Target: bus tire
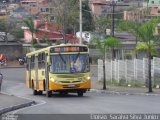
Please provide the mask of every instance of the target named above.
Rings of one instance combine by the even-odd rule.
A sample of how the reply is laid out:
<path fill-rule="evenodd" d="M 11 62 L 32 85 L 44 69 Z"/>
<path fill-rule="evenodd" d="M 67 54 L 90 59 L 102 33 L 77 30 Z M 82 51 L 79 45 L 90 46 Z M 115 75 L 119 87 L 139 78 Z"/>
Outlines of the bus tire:
<path fill-rule="evenodd" d="M 32 79 L 32 85 L 33 95 L 38 95 L 38 91 L 34 89 L 34 83 Z"/>
<path fill-rule="evenodd" d="M 33 89 L 33 95 L 38 95 L 38 91 Z"/>
<path fill-rule="evenodd" d="M 59 92 L 61 96 L 62 95 L 67 95 L 69 93 L 64 91 L 62 92 L 63 91 Z"/>
<path fill-rule="evenodd" d="M 45 79 L 44 81 L 43 79 L 43 89 L 45 92 L 46 88 Z"/>
<path fill-rule="evenodd" d="M 82 97 L 83 95 L 83 91 L 78 91 L 77 93 L 79 97 Z"/>
<path fill-rule="evenodd" d="M 46 97 L 51 97 L 52 95 L 52 91 L 46 91 Z"/>
<path fill-rule="evenodd" d="M 43 91 L 38 91 L 38 95 L 42 95 L 43 93 Z"/>

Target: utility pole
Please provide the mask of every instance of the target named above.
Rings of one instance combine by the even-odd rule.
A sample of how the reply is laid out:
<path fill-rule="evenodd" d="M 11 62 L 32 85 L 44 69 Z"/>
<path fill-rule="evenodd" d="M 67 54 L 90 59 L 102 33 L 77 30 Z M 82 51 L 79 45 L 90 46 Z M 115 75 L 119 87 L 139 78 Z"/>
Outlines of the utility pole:
<path fill-rule="evenodd" d="M 66 35 L 66 10 L 67 12 L 66 7 L 66 1 L 64 6 L 65 8 L 63 12 L 64 16 L 63 15 L 64 19 L 63 26 L 64 27 L 63 30 L 63 37 L 65 44 L 67 44 Z"/>
<path fill-rule="evenodd" d="M 80 2 L 80 42 L 78 43 L 82 44 L 82 0 L 78 1 Z"/>
<path fill-rule="evenodd" d="M 115 16 L 114 18 L 115 8 L 115 3 L 116 2 L 112 1 L 112 8 L 113 6 L 112 10 L 113 8 L 112 17 L 112 37 L 114 37 L 114 28 L 115 22 L 114 20 Z M 113 2 L 114 2 L 114 3 L 113 4 Z"/>
<path fill-rule="evenodd" d="M 116 36 L 114 35 L 115 27 L 114 29 L 115 23 L 115 15 L 114 17 L 115 11 L 115 7 L 118 6 L 130 6 L 128 5 L 117 4 L 117 2 L 113 0 L 111 4 L 109 5 L 112 6 L 112 37 Z"/>

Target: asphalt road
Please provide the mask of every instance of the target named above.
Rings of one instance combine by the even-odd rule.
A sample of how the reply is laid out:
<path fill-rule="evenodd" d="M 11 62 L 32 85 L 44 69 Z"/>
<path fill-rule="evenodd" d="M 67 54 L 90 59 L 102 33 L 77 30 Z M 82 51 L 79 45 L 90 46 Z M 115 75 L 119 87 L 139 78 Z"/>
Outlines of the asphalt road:
<path fill-rule="evenodd" d="M 2 91 L 11 94 L 34 100 L 38 102 L 39 103 L 35 106 L 30 107 L 26 108 L 16 111 L 14 111 L 14 113 L 19 114 L 88 114 L 109 113 L 130 113 L 134 114 L 135 113 L 159 113 L 160 109 L 160 96 L 149 96 L 127 95 L 117 95 L 107 94 L 93 93 L 87 92 L 89 93 L 84 94 L 84 97 L 77 97 L 77 94 L 71 94 L 64 96 L 58 95 L 60 94 L 55 94 L 50 98 L 45 97 L 45 94 L 41 96 L 33 96 L 31 90 L 26 88 L 25 85 L 25 69 L 23 68 L 20 68 L 16 69 L 5 69 L 1 70 L 4 76 L 3 86 L 2 87 Z"/>

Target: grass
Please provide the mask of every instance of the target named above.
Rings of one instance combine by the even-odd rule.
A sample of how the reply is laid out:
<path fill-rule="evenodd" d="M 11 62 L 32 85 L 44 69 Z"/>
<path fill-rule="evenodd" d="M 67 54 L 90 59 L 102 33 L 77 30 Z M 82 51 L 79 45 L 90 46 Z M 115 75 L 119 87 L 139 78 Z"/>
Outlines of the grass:
<path fill-rule="evenodd" d="M 134 80 L 128 81 L 126 83 L 126 80 L 121 79 L 123 80 L 119 80 L 119 82 L 116 80 L 108 80 L 107 79 L 106 84 L 112 86 L 117 86 L 130 87 L 144 87 L 145 85 L 146 84 L 140 81 Z M 98 82 L 102 83 L 100 84 L 103 84 L 103 81 L 102 80 Z"/>
<path fill-rule="evenodd" d="M 160 87 L 160 79 L 157 79 L 155 80 L 154 81 L 153 87 L 156 88 L 158 84 Z"/>

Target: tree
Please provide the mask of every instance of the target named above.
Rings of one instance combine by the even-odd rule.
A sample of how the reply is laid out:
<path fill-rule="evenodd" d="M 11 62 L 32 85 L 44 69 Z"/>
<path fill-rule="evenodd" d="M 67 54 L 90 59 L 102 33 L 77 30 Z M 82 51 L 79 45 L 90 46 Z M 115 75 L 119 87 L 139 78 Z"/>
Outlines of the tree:
<path fill-rule="evenodd" d="M 108 39 L 104 41 L 105 43 L 103 44 L 105 44 L 107 48 L 111 50 L 112 58 L 113 61 L 116 57 L 115 49 L 119 48 L 121 45 L 120 39 L 119 41 L 117 38 L 113 37 L 108 37 L 110 38 L 106 38 Z"/>
<path fill-rule="evenodd" d="M 98 38 L 94 38 L 92 39 L 91 44 L 93 44 L 97 46 L 97 47 L 101 52 L 104 56 L 103 59 L 103 75 L 104 73 L 103 77 L 104 75 L 103 82 L 103 88 L 105 91 L 106 87 L 106 79 L 105 70 L 105 66 L 106 54 L 107 50 L 111 49 L 112 52 L 115 48 L 118 48 L 121 44 L 121 43 L 117 38 L 113 37 L 110 37 L 103 40 L 103 41 Z M 113 54 L 112 57 L 113 59 Z"/>
<path fill-rule="evenodd" d="M 33 19 L 30 17 L 29 17 L 23 21 L 26 26 L 26 28 L 27 26 L 29 30 L 31 33 L 32 39 L 31 43 L 32 41 L 32 45 L 34 45 L 36 41 L 35 42 L 34 35 L 38 30 L 39 29 L 35 28 Z"/>
<path fill-rule="evenodd" d="M 63 26 L 64 32 L 67 33 L 76 33 L 74 32 L 79 31 L 79 0 L 52 0 L 50 6 L 52 9 L 53 7 L 53 13 L 52 11 L 51 16 L 54 15 L 56 23 L 61 27 L 62 26 Z M 88 0 L 84 2 L 83 3 L 83 30 L 86 31 L 92 31 L 94 29 L 92 20 L 92 16 L 90 12 L 90 10 L 88 4 Z M 57 12 L 54 12 L 55 11 Z"/>
<path fill-rule="evenodd" d="M 0 35 L 0 39 L 1 39 L 7 43 L 8 43 L 8 34 L 11 33 L 15 25 L 11 23 L 7 22 L 7 20 L 0 20 L 0 30 L 1 34 Z"/>
<path fill-rule="evenodd" d="M 110 19 L 109 19 L 105 17 L 100 17 L 102 18 L 98 18 L 95 22 L 96 29 L 97 33 L 102 33 L 106 34 L 106 29 L 110 29 L 111 28 L 111 24 L 112 24 Z"/>
<path fill-rule="evenodd" d="M 147 53 L 148 61 L 148 77 L 149 75 L 148 84 L 148 92 L 152 92 L 152 86 L 151 69 L 151 60 L 153 53 L 155 53 L 154 43 L 158 41 L 157 40 L 159 41 L 159 38 L 158 40 L 156 35 L 155 37 L 155 29 L 157 25 L 160 21 L 157 17 L 157 19 L 151 19 L 151 20 L 146 22 L 142 24 L 138 24 L 137 26 L 136 23 L 130 22 L 125 21 L 125 25 L 124 29 L 126 27 L 129 31 L 133 31 L 133 32 L 138 38 L 138 40 L 142 43 L 137 44 L 136 50 L 138 51 L 142 51 L 142 50 L 146 52 Z M 136 28 L 135 30 L 135 25 L 136 27 Z"/>
<path fill-rule="evenodd" d="M 83 17 L 82 15 L 83 19 L 83 31 L 93 31 L 95 28 L 93 20 L 93 16 L 92 16 L 90 7 L 89 6 L 89 0 L 87 0 L 83 2 L 82 9 L 82 13 Z"/>
<path fill-rule="evenodd" d="M 24 38 L 24 33 L 22 29 L 20 28 L 18 28 L 12 31 L 14 32 L 12 33 L 14 36 L 16 40 L 21 40 L 19 39 Z"/>
<path fill-rule="evenodd" d="M 139 34 L 139 28 L 138 30 L 139 26 L 141 26 L 142 23 L 141 23 L 130 21 L 125 22 L 127 21 L 121 21 L 123 22 L 120 22 L 118 26 L 120 29 L 120 30 L 127 31 L 133 34 L 136 38 L 136 43 L 137 45 Z"/>
<path fill-rule="evenodd" d="M 33 47 L 41 47 L 35 43 L 37 43 L 35 37 L 34 39 L 34 34 L 38 32 L 39 31 L 39 27 L 40 29 L 44 24 L 43 23 L 38 25 L 37 27 L 34 26 L 34 22 L 33 18 L 29 17 L 22 22 L 24 23 L 27 28 L 28 26 L 28 28 L 31 33 L 32 38 L 31 42 Z"/>
<path fill-rule="evenodd" d="M 148 49 L 149 46 L 144 42 L 138 42 L 135 50 L 136 53 L 143 52 L 144 52 L 148 51 L 149 47 Z M 158 54 L 157 50 L 156 49 L 155 44 L 152 42 L 151 42 L 150 46 L 151 50 L 150 48 L 151 52 L 150 50 L 151 54 L 151 56 L 157 56 Z"/>

